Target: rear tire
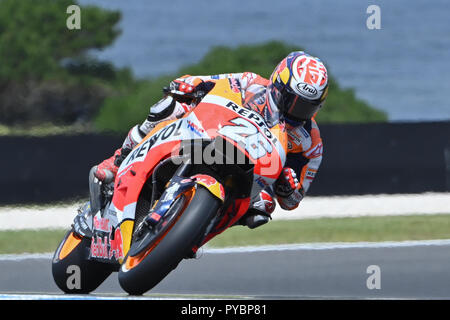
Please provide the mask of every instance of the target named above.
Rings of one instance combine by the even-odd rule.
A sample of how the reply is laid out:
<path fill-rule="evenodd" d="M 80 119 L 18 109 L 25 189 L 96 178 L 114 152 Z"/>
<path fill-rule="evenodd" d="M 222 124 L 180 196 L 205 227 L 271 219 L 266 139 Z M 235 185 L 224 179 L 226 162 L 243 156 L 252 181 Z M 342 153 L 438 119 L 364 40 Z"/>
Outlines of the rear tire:
<path fill-rule="evenodd" d="M 109 264 L 98 262 L 99 261 L 88 260 L 91 239 L 83 237 L 71 252 L 60 260 L 60 254 L 63 247 L 68 238 L 72 236 L 72 230 L 69 230 L 64 237 L 54 255 L 52 262 L 52 272 L 55 283 L 64 293 L 81 294 L 86 294 L 93 291 L 113 272 L 113 268 Z"/>
<path fill-rule="evenodd" d="M 140 295 L 151 289 L 167 276 L 201 240 L 209 224 L 219 209 L 221 202 L 207 190 L 201 186 L 197 186 L 197 189 L 191 201 L 181 214 L 179 219 L 159 243 L 148 254 L 145 258 L 132 268 L 127 269 L 126 262 L 129 258 L 128 254 L 124 260 L 118 274 L 120 286 L 131 295 Z"/>

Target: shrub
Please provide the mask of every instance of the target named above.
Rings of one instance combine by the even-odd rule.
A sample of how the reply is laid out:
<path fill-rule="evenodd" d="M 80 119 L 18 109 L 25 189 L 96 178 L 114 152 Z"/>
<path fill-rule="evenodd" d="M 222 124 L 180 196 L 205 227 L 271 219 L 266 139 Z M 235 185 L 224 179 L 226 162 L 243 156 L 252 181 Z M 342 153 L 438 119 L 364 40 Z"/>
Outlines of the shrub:
<path fill-rule="evenodd" d="M 267 78 L 269 77 L 278 63 L 290 52 L 303 49 L 297 47 L 289 46 L 281 42 L 274 41 L 258 45 L 244 45 L 234 49 L 222 46 L 212 48 L 199 63 L 181 68 L 177 74 L 164 76 L 153 80 L 143 81 L 136 87 L 124 94 L 107 98 L 95 122 L 98 129 L 125 132 L 132 126 L 143 121 L 148 113 L 149 107 L 162 98 L 162 87 L 167 86 L 171 80 L 184 74 L 197 75 L 208 75 L 249 71 L 255 72 Z M 353 90 L 340 88 L 333 76 L 330 76 L 329 96 L 325 105 L 316 118 L 320 123 L 333 122 L 375 122 L 388 120 L 386 114 L 373 108 L 363 101 L 356 98 Z"/>
<path fill-rule="evenodd" d="M 67 14 L 66 10 L 69 5 L 77 2 L 72 0 L 0 0 L 0 123 L 11 125 L 38 124 L 43 122 L 72 123 L 78 120 L 91 119 L 101 104 L 108 91 L 104 84 L 106 74 L 109 82 L 116 72 L 112 67 L 86 58 L 87 50 L 103 48 L 111 44 L 120 32 L 115 26 L 121 17 L 120 12 L 109 11 L 90 6 L 82 8 L 82 30 L 69 30 L 66 25 Z M 99 74 L 98 67 L 105 71 Z"/>

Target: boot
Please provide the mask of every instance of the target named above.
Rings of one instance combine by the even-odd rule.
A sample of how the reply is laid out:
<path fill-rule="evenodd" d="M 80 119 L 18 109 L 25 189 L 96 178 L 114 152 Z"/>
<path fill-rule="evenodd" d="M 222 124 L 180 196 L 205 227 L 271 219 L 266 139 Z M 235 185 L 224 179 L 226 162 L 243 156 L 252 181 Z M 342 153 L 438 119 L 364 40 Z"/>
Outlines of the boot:
<path fill-rule="evenodd" d="M 275 203 L 273 198 L 268 191 L 263 190 L 260 194 L 258 201 L 253 202 L 251 206 L 247 212 L 235 225 L 244 225 L 251 229 L 253 229 L 265 224 L 271 220 L 271 215 L 275 208 Z"/>

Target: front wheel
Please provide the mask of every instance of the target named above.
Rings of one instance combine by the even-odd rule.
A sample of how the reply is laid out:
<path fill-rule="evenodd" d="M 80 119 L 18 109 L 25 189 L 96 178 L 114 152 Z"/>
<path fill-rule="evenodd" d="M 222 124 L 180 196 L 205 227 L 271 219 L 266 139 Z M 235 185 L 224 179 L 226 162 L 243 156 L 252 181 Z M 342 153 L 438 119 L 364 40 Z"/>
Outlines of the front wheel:
<path fill-rule="evenodd" d="M 183 207 L 173 213 L 174 221 L 170 228 L 163 228 L 158 236 L 158 239 L 148 244 L 144 250 L 134 250 L 133 246 L 138 245 L 133 243 L 121 267 L 118 275 L 120 284 L 123 289 L 130 294 L 135 295 L 140 295 L 157 285 L 160 281 L 166 277 L 203 237 L 209 224 L 216 214 L 221 204 L 220 200 L 214 196 L 207 190 L 201 186 L 197 186 L 187 206 Z"/>
<path fill-rule="evenodd" d="M 90 239 L 85 237 L 79 237 L 70 229 L 61 242 L 54 255 L 52 262 L 52 275 L 57 286 L 65 293 L 82 294 L 90 293 L 94 290 L 113 272 L 113 268 L 108 264 L 88 259 L 90 244 Z"/>

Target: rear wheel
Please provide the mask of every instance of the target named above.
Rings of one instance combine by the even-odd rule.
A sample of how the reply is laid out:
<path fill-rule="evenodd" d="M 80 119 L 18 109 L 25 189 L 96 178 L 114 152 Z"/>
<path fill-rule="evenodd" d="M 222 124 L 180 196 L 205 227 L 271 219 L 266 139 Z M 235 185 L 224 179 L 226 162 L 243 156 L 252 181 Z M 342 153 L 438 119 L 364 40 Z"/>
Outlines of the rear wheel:
<path fill-rule="evenodd" d="M 107 264 L 92 260 L 88 260 L 91 239 L 84 237 L 79 237 L 70 229 L 64 237 L 54 255 L 52 262 L 52 272 L 55 283 L 64 293 L 83 294 L 90 293 L 98 287 L 113 271 L 113 267 Z"/>
<path fill-rule="evenodd" d="M 139 295 L 151 289 L 167 276 L 192 249 L 196 245 L 201 241 L 209 224 L 219 209 L 221 202 L 207 190 L 198 185 L 191 193 L 189 198 L 175 200 L 167 214 L 168 218 L 166 222 L 154 235 L 150 229 L 146 235 L 141 235 L 138 240 L 134 241 L 119 271 L 119 282 L 122 288 L 130 294 Z"/>

